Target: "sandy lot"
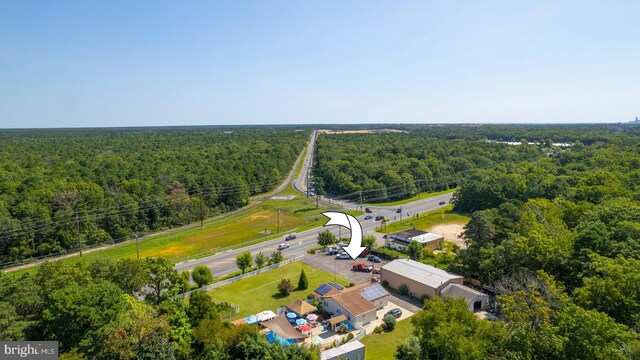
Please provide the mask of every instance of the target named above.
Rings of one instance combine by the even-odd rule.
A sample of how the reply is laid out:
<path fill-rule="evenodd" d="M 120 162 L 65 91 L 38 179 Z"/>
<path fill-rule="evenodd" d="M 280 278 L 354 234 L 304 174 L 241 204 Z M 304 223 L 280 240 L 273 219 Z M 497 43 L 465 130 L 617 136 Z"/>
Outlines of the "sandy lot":
<path fill-rule="evenodd" d="M 436 234 L 440 234 L 444 236 L 446 241 L 449 241 L 455 243 L 463 249 L 466 249 L 466 246 L 461 236 L 463 231 L 464 224 L 457 224 L 447 224 L 437 225 L 428 230 L 428 231 Z"/>

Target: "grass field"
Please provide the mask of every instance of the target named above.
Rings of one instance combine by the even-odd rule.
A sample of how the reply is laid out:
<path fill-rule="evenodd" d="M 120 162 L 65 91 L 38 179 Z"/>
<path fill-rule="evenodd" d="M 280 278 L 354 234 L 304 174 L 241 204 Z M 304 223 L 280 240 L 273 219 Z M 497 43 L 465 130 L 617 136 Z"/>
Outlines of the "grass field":
<path fill-rule="evenodd" d="M 365 336 L 361 341 L 365 346 L 365 360 L 375 360 L 379 359 L 383 360 L 396 358 L 395 357 L 396 348 L 403 343 L 412 335 L 413 327 L 410 318 L 397 322 L 395 329 L 391 332 L 387 333 L 384 332 L 377 335 L 372 333 Z"/>
<path fill-rule="evenodd" d="M 302 231 L 323 225 L 325 218 L 321 213 L 327 210 L 322 208 L 316 209 L 314 201 L 300 197 L 290 201 L 267 200 L 246 210 L 205 223 L 204 228 L 197 226 L 151 237 L 139 243 L 140 257 L 162 256 L 177 261 L 212 254 L 222 249 L 242 247 L 248 244 L 273 239 L 292 231 Z M 64 263 L 89 262 L 98 258 L 110 258 L 114 259 L 133 258 L 137 256 L 135 242 L 131 242 L 103 250 L 85 253 L 83 257 L 76 256 L 64 259 Z M 277 235 L 277 229 L 278 209 L 280 209 L 280 235 Z M 16 271 L 17 274 L 33 271 L 34 267 Z M 260 234 L 265 230 L 269 230 L 273 235 Z M 358 216 L 362 212 L 348 212 Z"/>
<path fill-rule="evenodd" d="M 398 221 L 387 225 L 385 228 L 375 230 L 387 233 L 392 233 L 411 228 L 415 228 L 423 230 L 427 230 L 436 225 L 456 223 L 465 224 L 471 219 L 469 217 L 452 212 L 453 205 L 449 205 L 442 208 L 421 214 L 417 218 L 413 217 L 404 220 L 402 224 Z"/>
<path fill-rule="evenodd" d="M 458 189 L 456 188 L 454 189 L 445 190 L 437 192 L 424 192 L 409 198 L 401 200 L 377 203 L 372 203 L 369 205 L 378 206 L 389 206 L 405 204 L 411 202 L 441 195 L 454 192 Z"/>
<path fill-rule="evenodd" d="M 226 301 L 240 306 L 237 319 L 266 310 L 276 311 L 278 307 L 299 299 L 306 300 L 308 295 L 323 282 L 334 282 L 334 275 L 314 268 L 301 262 L 295 262 L 239 281 L 210 291 L 211 296 L 217 301 Z M 295 290 L 287 297 L 281 297 L 277 289 L 277 285 L 282 279 L 286 278 L 290 280 L 295 288 L 298 282 L 299 276 L 303 268 L 310 286 L 305 290 Z M 341 276 L 337 276 L 337 282 L 343 285 L 350 283 Z"/>

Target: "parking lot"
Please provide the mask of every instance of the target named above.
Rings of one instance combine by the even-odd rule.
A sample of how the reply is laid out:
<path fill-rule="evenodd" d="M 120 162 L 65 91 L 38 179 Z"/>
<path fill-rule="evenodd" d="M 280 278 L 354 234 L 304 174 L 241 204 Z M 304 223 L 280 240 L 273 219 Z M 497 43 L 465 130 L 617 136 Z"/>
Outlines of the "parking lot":
<path fill-rule="evenodd" d="M 379 263 L 373 263 L 367 259 L 367 257 L 360 258 L 356 261 L 351 259 L 345 260 L 336 259 L 336 255 L 329 255 L 325 253 L 321 253 L 316 255 L 306 255 L 304 261 L 313 266 L 329 273 L 335 273 L 357 284 L 370 280 L 373 275 L 373 272 L 352 271 L 352 266 L 355 264 L 364 262 L 368 266 L 374 266 L 374 268 L 379 270 L 381 266 L 389 262 L 384 260 Z M 374 276 L 379 278 L 379 274 Z"/>

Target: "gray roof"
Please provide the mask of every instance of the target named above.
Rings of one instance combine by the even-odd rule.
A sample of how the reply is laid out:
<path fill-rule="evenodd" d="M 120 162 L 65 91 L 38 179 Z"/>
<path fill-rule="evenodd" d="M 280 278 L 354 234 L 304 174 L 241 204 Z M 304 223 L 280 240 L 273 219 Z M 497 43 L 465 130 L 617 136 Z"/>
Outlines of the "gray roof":
<path fill-rule="evenodd" d="M 353 351 L 361 351 L 364 356 L 364 347 L 366 346 L 357 340 L 354 340 L 338 347 L 323 351 L 321 354 L 321 360 L 328 360 L 332 359 L 341 358 L 345 355 Z"/>
<path fill-rule="evenodd" d="M 470 288 L 463 285 L 455 284 L 448 284 L 441 292 L 442 296 L 447 296 L 455 298 L 464 298 L 468 303 L 472 301 L 479 296 L 488 297 L 488 295 Z"/>
<path fill-rule="evenodd" d="M 421 235 L 427 233 L 424 231 L 413 228 L 401 231 L 388 235 L 398 237 L 409 239 L 409 238 Z"/>
<path fill-rule="evenodd" d="M 425 284 L 435 289 L 451 280 L 464 278 L 462 276 L 456 275 L 429 265 L 428 265 L 409 259 L 396 259 L 382 267 L 382 270 L 391 272 L 415 281 L 421 283 Z"/>

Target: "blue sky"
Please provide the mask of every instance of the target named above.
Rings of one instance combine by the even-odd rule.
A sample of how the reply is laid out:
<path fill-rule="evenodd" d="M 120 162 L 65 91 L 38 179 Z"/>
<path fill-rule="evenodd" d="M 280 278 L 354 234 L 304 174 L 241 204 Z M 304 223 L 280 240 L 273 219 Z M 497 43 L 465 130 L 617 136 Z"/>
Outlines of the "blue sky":
<path fill-rule="evenodd" d="M 324 1 L 200 1 L 20 1 L 0 0 L 0 127 L 53 127 L 232 124 L 424 122 L 621 122 L 640 116 L 640 2 L 636 1 Z"/>

